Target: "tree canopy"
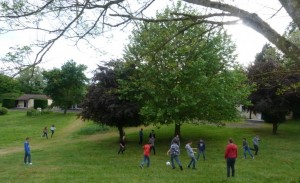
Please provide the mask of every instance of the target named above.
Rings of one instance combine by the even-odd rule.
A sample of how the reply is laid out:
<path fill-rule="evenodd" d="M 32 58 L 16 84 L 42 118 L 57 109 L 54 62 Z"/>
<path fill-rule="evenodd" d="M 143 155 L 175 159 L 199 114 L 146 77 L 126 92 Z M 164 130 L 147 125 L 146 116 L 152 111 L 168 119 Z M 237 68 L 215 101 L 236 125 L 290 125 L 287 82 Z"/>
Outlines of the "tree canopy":
<path fill-rule="evenodd" d="M 246 77 L 235 62 L 235 56 L 233 53 L 235 48 L 228 35 L 219 28 L 205 24 L 198 24 L 186 29 L 186 25 L 190 25 L 194 22 L 188 21 L 175 21 L 152 23 L 140 23 L 134 31 L 131 38 L 131 42 L 127 48 L 124 55 L 127 65 L 135 67 L 135 73 L 131 79 L 122 83 L 123 94 L 133 96 L 141 104 L 141 113 L 145 123 L 157 124 L 175 124 L 175 134 L 180 134 L 180 125 L 189 120 L 202 120 L 209 121 L 232 120 L 237 118 L 237 106 L 245 102 L 250 90 L 245 84 Z M 169 7 L 161 13 L 157 13 L 157 19 L 173 19 L 172 11 L 193 12 L 195 10 L 179 5 L 173 9 Z M 179 34 L 177 30 L 181 30 Z M 133 90 L 135 94 L 131 94 Z"/>
<path fill-rule="evenodd" d="M 139 104 L 120 98 L 119 86 L 118 81 L 119 78 L 125 79 L 128 74 L 123 66 L 121 62 L 111 62 L 103 66 L 98 66 L 98 69 L 94 71 L 94 76 L 91 83 L 88 88 L 88 91 L 85 98 L 81 104 L 82 108 L 82 112 L 78 115 L 84 120 L 91 120 L 99 124 L 105 124 L 109 126 L 114 126 L 118 128 L 119 132 L 120 138 L 122 138 L 124 131 L 123 127 L 133 126 L 137 126 L 141 124 L 141 121 L 139 113 Z"/>
<path fill-rule="evenodd" d="M 43 72 L 44 79 L 46 80 L 46 86 L 44 92 L 53 99 L 53 106 L 57 106 L 63 109 L 65 114 L 69 108 L 73 105 L 78 104 L 82 101 L 85 95 L 86 91 L 86 85 L 88 80 L 83 72 L 86 70 L 86 66 L 81 64 L 77 65 L 73 60 L 67 62 L 59 69 L 55 69 L 48 71 Z"/>

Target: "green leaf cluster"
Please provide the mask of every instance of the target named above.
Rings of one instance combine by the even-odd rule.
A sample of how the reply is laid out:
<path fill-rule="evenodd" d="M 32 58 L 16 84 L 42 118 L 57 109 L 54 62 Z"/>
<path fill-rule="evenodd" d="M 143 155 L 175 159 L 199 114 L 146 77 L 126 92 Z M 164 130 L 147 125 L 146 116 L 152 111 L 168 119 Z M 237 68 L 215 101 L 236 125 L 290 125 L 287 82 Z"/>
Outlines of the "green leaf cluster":
<path fill-rule="evenodd" d="M 137 28 L 133 31 L 130 44 L 127 47 L 124 56 L 127 66 L 132 68 L 131 80 L 124 81 L 120 80 L 123 97 L 127 97 L 140 102 L 141 110 L 141 114 L 144 118 L 144 123 L 165 124 L 174 123 L 178 124 L 191 119 L 195 119 L 211 121 L 226 120 L 232 120 L 236 118 L 237 113 L 236 106 L 245 103 L 248 95 L 250 91 L 248 86 L 245 84 L 246 78 L 245 74 L 236 63 L 234 54 L 235 46 L 228 35 L 221 29 L 216 27 L 212 27 L 206 24 L 189 20 L 190 21 L 163 21 L 158 23 L 148 22 L 140 23 Z M 190 8 L 177 3 L 176 7 L 166 9 L 161 13 L 157 13 L 157 19 L 171 19 L 175 17 L 174 12 L 195 12 Z"/>

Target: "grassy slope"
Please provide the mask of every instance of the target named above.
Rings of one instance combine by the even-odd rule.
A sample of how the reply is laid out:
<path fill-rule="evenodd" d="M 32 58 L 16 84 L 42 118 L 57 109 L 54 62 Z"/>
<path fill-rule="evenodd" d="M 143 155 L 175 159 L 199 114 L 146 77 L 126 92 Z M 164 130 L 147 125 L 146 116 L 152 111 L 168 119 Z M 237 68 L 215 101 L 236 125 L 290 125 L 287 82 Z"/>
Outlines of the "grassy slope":
<path fill-rule="evenodd" d="M 98 134 L 90 135 L 80 135 L 79 131 L 86 125 L 81 122 L 71 115 L 65 117 L 60 114 L 52 114 L 46 117 L 26 118 L 24 113 L 13 112 L 13 117 L 4 117 L 11 120 L 4 120 L 0 116 L 1 126 L 0 131 L 1 137 L 7 140 L 0 140 L 0 182 L 99 182 L 300 182 L 298 171 L 300 167 L 299 159 L 300 123 L 290 122 L 279 127 L 279 135 L 275 136 L 271 134 L 271 126 L 266 125 L 262 128 L 239 128 L 219 127 L 204 125 L 197 126 L 185 125 L 182 128 L 183 139 L 181 141 L 181 161 L 185 168 L 189 161 L 184 149 L 185 141 L 192 138 L 195 142 L 200 138 L 206 139 L 207 147 L 205 163 L 202 159 L 197 163 L 197 170 L 185 169 L 181 172 L 178 168 L 174 170 L 164 164 L 169 158 L 166 154 L 174 128 L 170 126 L 165 126 L 159 129 L 155 129 L 157 138 L 156 147 L 158 155 L 151 155 L 151 164 L 150 168 L 139 169 L 139 164 L 142 158 L 142 148 L 137 144 L 139 128 L 126 129 L 128 144 L 124 155 L 118 155 L 118 138 L 115 129 Z M 233 137 L 239 147 L 239 157 L 236 164 L 236 178 L 226 179 L 225 161 L 223 157 L 224 150 L 228 137 Z M 242 152 L 241 148 L 242 138 L 246 137 L 249 141 L 257 133 L 262 138 L 261 150 L 254 160 L 248 159 L 242 159 Z M 22 147 L 24 137 L 28 135 L 33 137 L 31 142 L 33 166 L 24 166 L 22 161 L 23 155 L 23 148 L 13 151 L 13 147 Z M 54 138 L 48 140 L 40 138 L 40 131 L 44 126 L 48 126 L 53 123 L 58 127 Z M 153 129 L 148 126 L 145 130 L 145 136 Z M 1 151 L 8 151 L 1 155 Z"/>

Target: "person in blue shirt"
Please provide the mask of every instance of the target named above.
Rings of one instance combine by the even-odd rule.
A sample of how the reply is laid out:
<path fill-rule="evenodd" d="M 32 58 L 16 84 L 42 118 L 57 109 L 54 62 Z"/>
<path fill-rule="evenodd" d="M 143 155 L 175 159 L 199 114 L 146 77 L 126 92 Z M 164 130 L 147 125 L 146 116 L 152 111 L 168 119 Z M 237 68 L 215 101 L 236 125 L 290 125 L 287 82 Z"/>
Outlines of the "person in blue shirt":
<path fill-rule="evenodd" d="M 30 146 L 29 143 L 29 137 L 27 137 L 24 143 L 24 149 L 25 153 L 24 160 L 24 164 L 28 164 L 32 165 L 31 160 Z"/>
<path fill-rule="evenodd" d="M 206 146 L 204 141 L 201 139 L 200 140 L 198 144 L 198 151 L 197 162 L 199 160 L 200 156 L 200 154 L 202 154 L 204 161 L 206 159 L 205 154 L 205 150 Z"/>

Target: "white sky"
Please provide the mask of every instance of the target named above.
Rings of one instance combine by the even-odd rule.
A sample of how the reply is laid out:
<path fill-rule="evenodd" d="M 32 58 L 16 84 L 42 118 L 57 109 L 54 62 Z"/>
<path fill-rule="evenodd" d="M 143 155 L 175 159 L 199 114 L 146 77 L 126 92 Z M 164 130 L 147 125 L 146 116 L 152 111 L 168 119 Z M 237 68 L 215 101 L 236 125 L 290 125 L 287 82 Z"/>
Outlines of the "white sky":
<path fill-rule="evenodd" d="M 113 31 L 113 37 L 106 38 L 99 38 L 93 41 L 98 43 L 97 45 L 99 49 L 106 53 L 101 55 L 100 53 L 97 54 L 94 50 L 85 45 L 82 41 L 77 48 L 72 43 L 61 40 L 57 43 L 55 45 L 47 55 L 44 60 L 44 62 L 40 66 L 47 69 L 58 68 L 71 58 L 79 64 L 83 64 L 88 66 L 88 76 L 91 76 L 90 71 L 94 70 L 101 61 L 108 61 L 116 58 L 121 57 L 125 45 L 126 45 L 128 36 L 130 31 L 125 32 L 117 31 Z M 254 61 L 255 55 L 260 52 L 264 44 L 268 42 L 264 37 L 252 29 L 241 24 L 227 27 L 228 33 L 232 35 L 232 39 L 237 45 L 238 62 L 245 66 Z M 236 4 L 240 7 L 245 7 L 245 10 L 256 13 L 269 23 L 277 31 L 282 34 L 289 23 L 290 19 L 282 9 L 274 18 L 269 19 L 280 7 L 277 0 L 230 0 L 230 4 Z M 0 58 L 9 51 L 9 47 L 13 46 L 17 44 L 21 45 L 29 42 L 33 40 L 37 37 L 36 33 L 31 34 L 23 33 L 5 35 L 0 35 Z M 163 4 L 171 1 L 166 0 L 159 0 L 159 4 L 157 0 L 149 11 L 151 12 L 155 12 L 155 10 L 163 8 Z"/>

